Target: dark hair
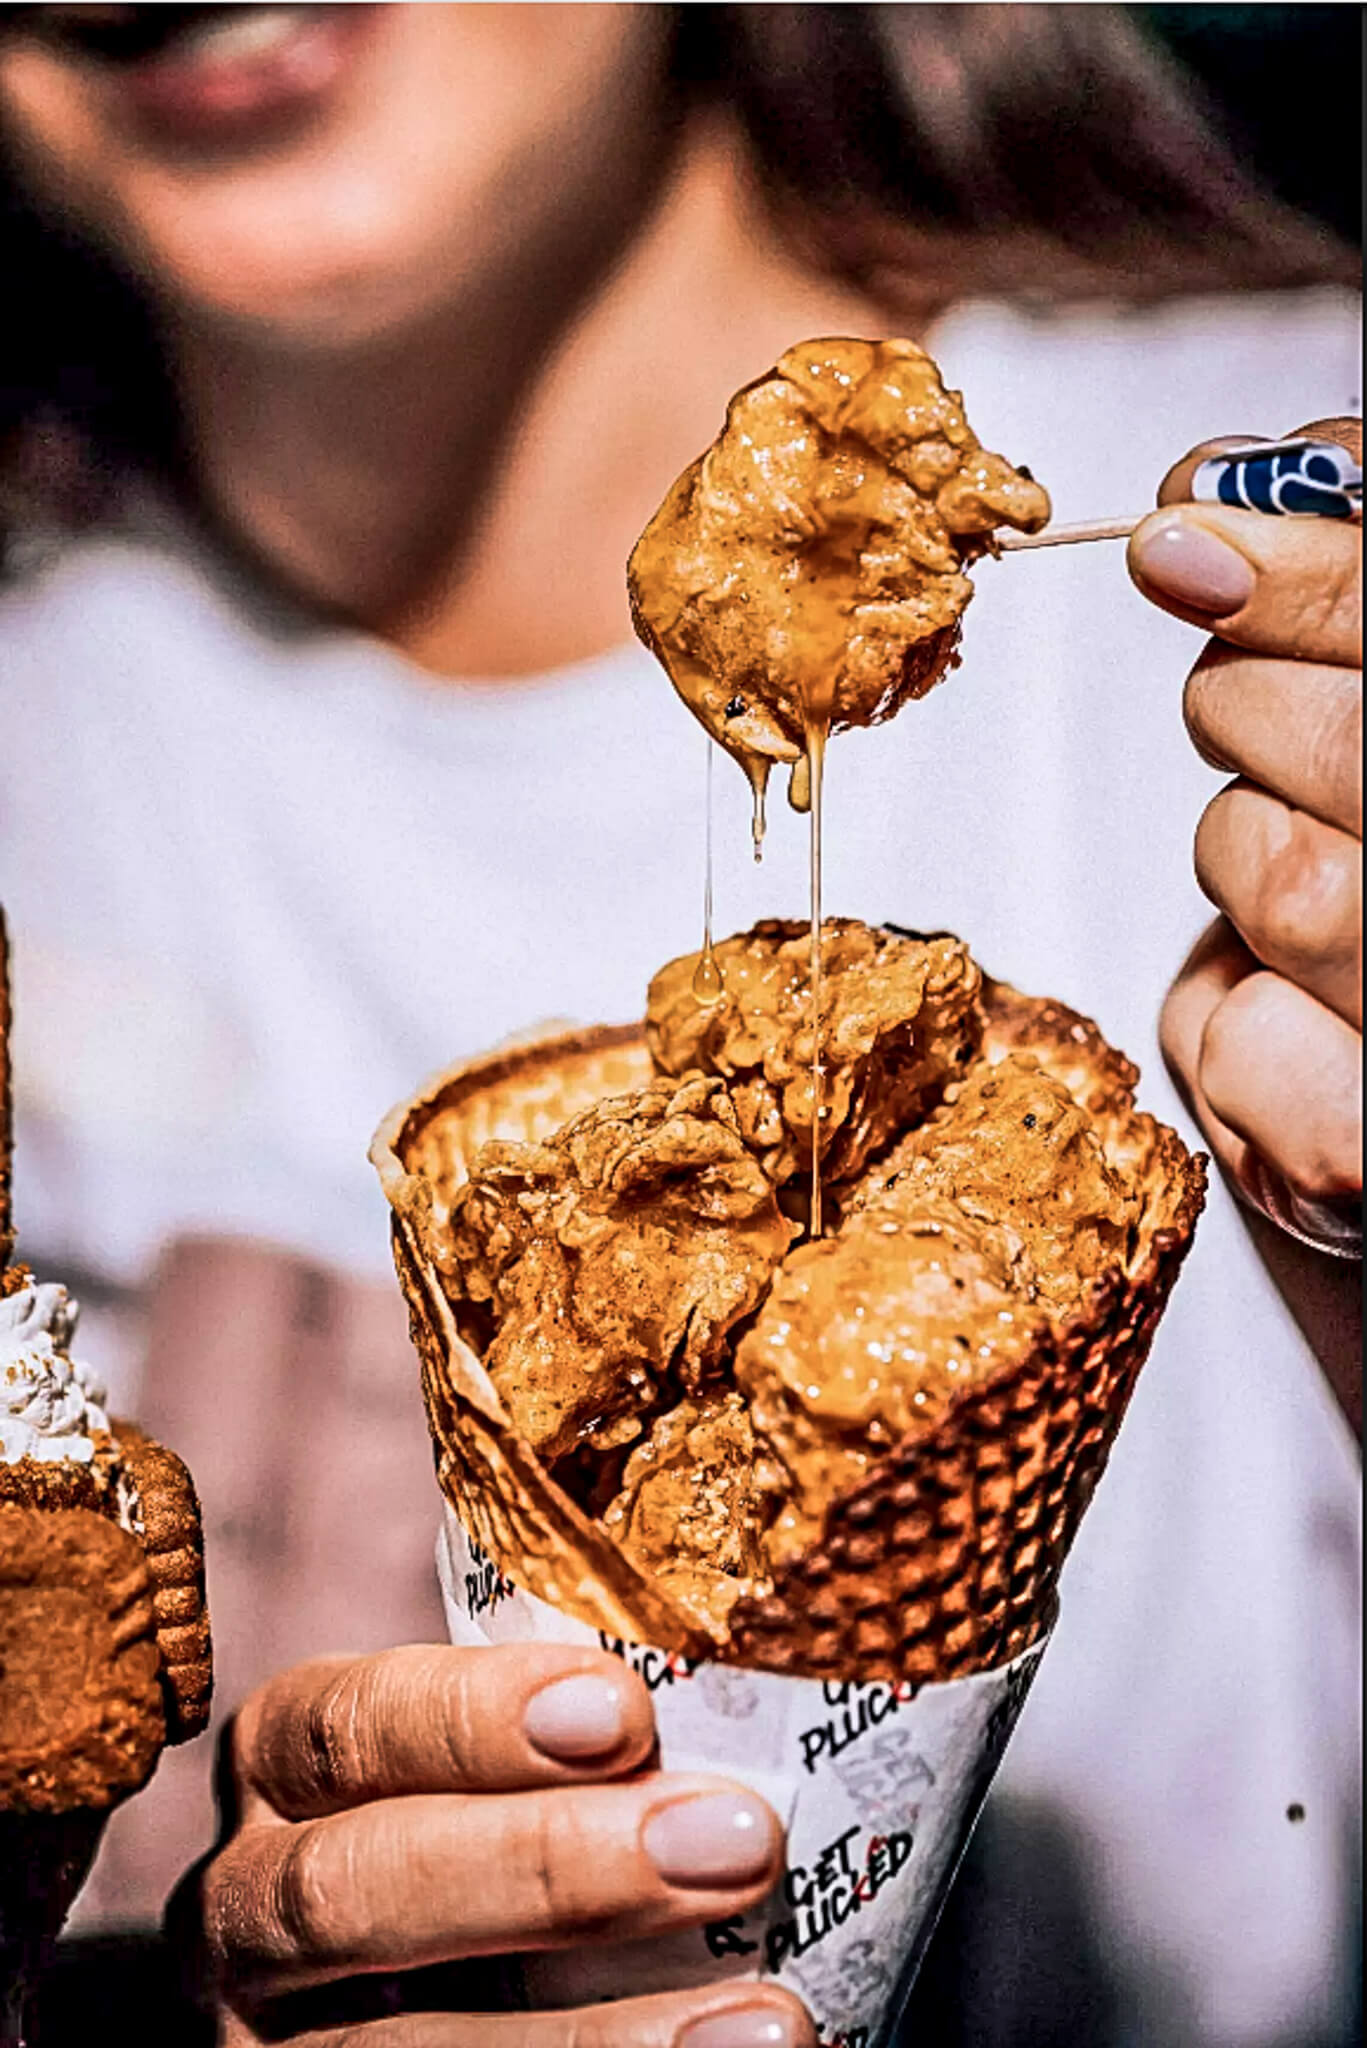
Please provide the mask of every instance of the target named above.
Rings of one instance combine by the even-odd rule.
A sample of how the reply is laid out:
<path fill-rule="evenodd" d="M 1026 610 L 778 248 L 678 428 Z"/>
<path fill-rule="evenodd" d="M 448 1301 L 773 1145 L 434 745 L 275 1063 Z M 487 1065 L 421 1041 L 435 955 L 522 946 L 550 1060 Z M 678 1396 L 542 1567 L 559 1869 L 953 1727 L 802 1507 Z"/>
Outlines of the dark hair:
<path fill-rule="evenodd" d="M 1359 11 L 1332 7 L 1131 8 L 1109 5 L 966 4 L 829 7 L 770 5 L 695 9 L 702 62 L 739 107 L 774 209 L 815 260 L 885 299 L 993 295 L 1140 300 L 1189 291 L 1268 289 L 1356 279 L 1355 255 L 1337 230 L 1278 194 L 1291 153 L 1268 145 L 1289 126 L 1300 161 L 1325 144 L 1308 131 L 1307 108 L 1334 138 L 1344 189 L 1357 190 Z M 1246 53 L 1254 43 L 1265 75 L 1292 85 L 1282 66 L 1289 51 L 1325 71 L 1318 99 L 1282 100 L 1278 129 L 1249 85 L 1232 105 L 1212 89 L 1224 56 Z M 1339 125 L 1318 119 L 1326 94 L 1335 94 Z M 1199 19 L 1230 16 L 1241 36 Z"/>
<path fill-rule="evenodd" d="M 1292 84 L 1281 58 L 1291 51 L 1341 101 L 1337 127 L 1342 166 L 1320 182 L 1355 186 L 1356 65 L 1345 38 L 1361 34 L 1356 8 L 1203 8 L 985 4 L 689 6 L 676 10 L 676 71 L 685 96 L 710 95 L 736 107 L 774 216 L 811 261 L 900 311 L 961 295 L 1148 298 L 1184 291 L 1291 287 L 1356 279 L 1356 260 L 1337 223 L 1306 212 L 1307 93 L 1291 93 L 1301 188 L 1290 190 L 1275 161 L 1283 102 L 1222 106 L 1218 89 L 1232 30 L 1243 23 L 1244 74 Z M 34 520 L 77 526 L 99 516 L 130 469 L 176 470 L 178 415 L 145 295 L 65 218 L 47 217 L 0 157 L 0 265 L 11 313 L 0 329 L 0 534 Z"/>

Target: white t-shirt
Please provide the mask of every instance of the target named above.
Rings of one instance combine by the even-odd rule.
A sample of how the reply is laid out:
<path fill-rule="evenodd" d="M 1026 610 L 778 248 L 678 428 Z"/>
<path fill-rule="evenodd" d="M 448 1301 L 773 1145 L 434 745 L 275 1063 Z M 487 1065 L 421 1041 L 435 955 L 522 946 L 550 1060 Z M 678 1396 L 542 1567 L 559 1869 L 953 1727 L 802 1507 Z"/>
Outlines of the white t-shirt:
<path fill-rule="evenodd" d="M 14 933 L 18 990 L 19 1212 L 28 1255 L 135 1284 L 168 1234 L 201 1227 L 265 1237 L 377 1277 L 389 1270 L 384 1208 L 364 1153 L 378 1117 L 426 1073 L 540 1019 L 639 1016 L 652 969 L 700 939 L 706 743 L 650 658 L 636 647 L 523 683 L 433 682 L 377 643 L 274 608 L 170 527 L 72 544 L 0 597 L 0 890 Z M 1136 2038 L 1256 2045 L 1329 2039 L 1344 1993 L 1340 1916 L 1354 1835 L 1359 1472 L 1345 1429 L 1224 1188 L 1217 1184 L 1107 1476 L 1069 1563 L 1059 1631 L 1003 1773 L 1001 1793 L 1057 1807 L 1085 1849 L 1095 1915 L 1135 1986 Z M 1144 1066 L 1143 1103 L 1193 1135 L 1161 1064 L 1154 1029 L 1162 992 L 1209 911 L 1191 878 L 1191 831 L 1217 782 L 1184 739 L 1179 694 L 1199 639 L 1134 596 L 1116 543 L 1017 556 L 979 566 L 958 673 L 886 729 L 839 738 L 829 755 L 826 910 L 962 933 L 991 972 L 1080 1007 Z M 932 344 L 982 438 L 1047 482 L 1059 520 L 1142 511 L 1175 455 L 1212 431 L 1278 432 L 1358 405 L 1356 325 L 1341 298 L 1314 296 L 1055 319 L 973 307 L 946 320 Z M 776 797 L 763 867 L 748 858 L 748 793 L 736 769 L 715 763 L 717 931 L 807 910 L 805 828 Z M 1174 2031 L 1142 2031 L 1157 1988 L 1184 2020 Z"/>

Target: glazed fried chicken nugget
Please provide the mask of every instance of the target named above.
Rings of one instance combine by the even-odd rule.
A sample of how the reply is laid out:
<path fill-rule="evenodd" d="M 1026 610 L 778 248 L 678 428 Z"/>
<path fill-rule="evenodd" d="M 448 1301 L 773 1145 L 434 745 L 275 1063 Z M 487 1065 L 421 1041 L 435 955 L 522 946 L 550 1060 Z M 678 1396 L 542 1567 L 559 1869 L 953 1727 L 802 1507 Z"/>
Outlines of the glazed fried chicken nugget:
<path fill-rule="evenodd" d="M 1013 1054 L 994 1064 L 979 1063 L 955 1086 L 954 1097 L 926 1125 L 909 1133 L 876 1169 L 867 1188 L 855 1192 L 851 1206 L 919 1204 L 928 1198 L 946 1198 L 969 1216 L 994 1220 L 1016 1233 L 1030 1258 L 1035 1295 L 1057 1312 L 1076 1307 L 1088 1283 L 1125 1260 L 1140 1207 L 1139 1194 L 1108 1159 L 1095 1119 L 1058 1077 L 1046 1071 L 1032 1054 Z"/>
<path fill-rule="evenodd" d="M 828 1505 L 896 1444 L 933 1426 L 953 1400 L 1029 1351 L 1043 1318 L 1033 1308 L 1031 1263 L 1017 1234 L 969 1215 L 948 1200 L 894 1198 L 869 1204 L 850 1216 L 836 1236 L 802 1245 L 786 1262 L 759 1317 L 738 1348 L 735 1378 L 749 1400 L 753 1424 L 786 1470 L 785 1501 L 767 1537 L 767 1556 L 776 1567 L 801 1554 L 820 1534 Z"/>
<path fill-rule="evenodd" d="M 631 554 L 628 579 L 636 630 L 702 724 L 761 788 L 772 761 L 795 762 L 804 752 L 813 715 L 837 729 L 878 723 L 933 686 L 953 662 L 960 617 L 973 592 L 963 567 L 990 548 L 992 531 L 1003 524 L 1034 532 L 1050 517 L 1049 497 L 1032 479 L 981 447 L 930 357 L 907 340 L 821 339 L 790 348 L 773 371 L 735 395 L 719 438 L 678 480 Z"/>
<path fill-rule="evenodd" d="M 630 1453 L 620 1490 L 604 1512 L 601 1525 L 705 1630 L 723 1636 L 730 1607 L 765 1571 L 762 1530 L 765 1513 L 765 1467 L 744 1400 L 734 1391 L 711 1391 L 682 1403 L 656 1420 L 648 1436 Z"/>
<path fill-rule="evenodd" d="M 492 1326 L 485 1365 L 516 1426 L 544 1459 L 553 1460 L 589 1437 L 602 1447 L 632 1441 L 666 1371 L 695 1390 L 719 1364 L 728 1330 L 756 1307 L 795 1230 L 779 1212 L 772 1184 L 748 1149 L 723 1085 L 695 1075 L 597 1102 L 541 1145 L 495 1142 L 482 1146 L 452 1204 L 448 1234 L 463 1302 Z"/>
<path fill-rule="evenodd" d="M 754 1427 L 778 1456 L 792 1483 L 767 1539 L 770 1562 L 780 1568 L 819 1537 L 828 1503 L 896 1445 L 933 1428 L 953 1401 L 1028 1355 L 1044 1338 L 1045 1326 L 1077 1310 L 1090 1282 L 1125 1262 L 1140 1207 L 1140 1192 L 1107 1156 L 1093 1114 L 1030 1054 L 975 1063 L 927 1123 L 909 1133 L 847 1198 L 845 1219 L 836 1237 L 799 1247 L 785 1263 L 759 1316 L 737 1350 L 736 1380 L 749 1399 Z"/>
<path fill-rule="evenodd" d="M 974 1056 L 981 1034 L 980 972 L 962 942 L 948 936 L 914 937 L 844 918 L 824 923 L 821 1022 L 823 1171 L 832 1184 L 857 1176 L 870 1156 L 934 1105 L 947 1082 Z M 809 928 L 803 923 L 765 920 L 713 949 L 723 991 L 716 1002 L 701 1003 L 692 991 L 698 955 L 675 960 L 654 976 L 648 996 L 647 1038 L 656 1068 L 677 1076 L 696 1069 L 726 1080 L 742 1133 L 776 1183 L 810 1167 L 813 1106 L 813 1055 Z"/>

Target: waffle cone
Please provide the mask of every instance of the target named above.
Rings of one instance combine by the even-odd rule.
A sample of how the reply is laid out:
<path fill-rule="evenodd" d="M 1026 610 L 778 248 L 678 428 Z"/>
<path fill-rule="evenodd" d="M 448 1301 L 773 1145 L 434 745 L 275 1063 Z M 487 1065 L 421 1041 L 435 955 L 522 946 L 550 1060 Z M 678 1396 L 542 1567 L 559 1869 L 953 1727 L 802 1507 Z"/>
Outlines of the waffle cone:
<path fill-rule="evenodd" d="M 446 1071 L 385 1119 L 370 1151 L 391 1205 L 394 1254 L 417 1349 L 440 1486 L 451 1507 L 500 1572 L 527 1591 L 616 1637 L 796 1675 L 931 1682 L 989 1669 L 1020 1653 L 1050 1619 L 1060 1567 L 1104 1465 L 1203 1204 L 1204 1166 L 1171 1131 L 1132 1108 L 1136 1070 L 1075 1012 L 988 981 L 988 1056 L 1029 1050 L 1089 1107 L 1111 1154 L 1124 1157 L 1144 1194 L 1135 1247 L 1126 1265 L 1102 1276 L 1070 1322 L 1049 1328 L 1025 1358 L 954 1404 L 931 1429 L 911 1437 L 831 1503 L 819 1541 L 779 1573 L 768 1596 L 736 1605 L 727 1645 L 704 1639 L 680 1610 L 565 1494 L 514 1428 L 478 1356 L 461 1337 L 443 1283 L 451 1262 L 443 1240 L 451 1200 L 479 1146 L 493 1138 L 539 1142 L 598 1097 L 643 1085 L 652 1069 L 640 1027 L 607 1027 L 548 1037 Z"/>

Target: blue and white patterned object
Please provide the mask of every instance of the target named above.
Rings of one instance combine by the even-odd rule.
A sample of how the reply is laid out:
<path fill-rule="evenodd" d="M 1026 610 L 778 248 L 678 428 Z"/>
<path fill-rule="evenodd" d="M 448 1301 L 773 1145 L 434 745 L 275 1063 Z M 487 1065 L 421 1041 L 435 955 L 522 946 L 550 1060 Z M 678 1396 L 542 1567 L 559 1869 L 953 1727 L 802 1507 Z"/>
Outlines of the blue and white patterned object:
<path fill-rule="evenodd" d="M 1335 442 L 1296 440 L 1230 449 L 1203 462 L 1196 471 L 1191 486 L 1192 499 L 1265 513 L 1350 519 L 1362 517 L 1362 471 L 1347 450 Z"/>

